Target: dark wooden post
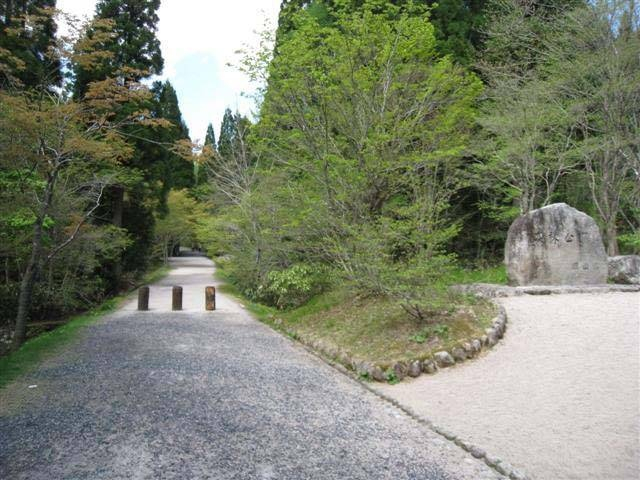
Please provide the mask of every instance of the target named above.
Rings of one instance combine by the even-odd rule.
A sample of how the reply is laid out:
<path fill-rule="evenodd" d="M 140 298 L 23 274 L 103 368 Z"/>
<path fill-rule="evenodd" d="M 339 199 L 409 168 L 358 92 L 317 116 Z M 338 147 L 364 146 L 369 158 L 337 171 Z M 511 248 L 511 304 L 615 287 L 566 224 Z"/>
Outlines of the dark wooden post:
<path fill-rule="evenodd" d="M 214 286 L 209 286 L 205 288 L 206 308 L 207 311 L 211 311 L 216 310 L 216 290 Z"/>
<path fill-rule="evenodd" d="M 148 286 L 143 286 L 138 291 L 138 311 L 149 311 L 149 300 L 150 290 Z"/>
<path fill-rule="evenodd" d="M 183 310 L 182 309 L 182 300 L 183 288 L 179 286 L 175 286 L 173 287 L 172 296 L 172 310 L 177 311 Z"/>

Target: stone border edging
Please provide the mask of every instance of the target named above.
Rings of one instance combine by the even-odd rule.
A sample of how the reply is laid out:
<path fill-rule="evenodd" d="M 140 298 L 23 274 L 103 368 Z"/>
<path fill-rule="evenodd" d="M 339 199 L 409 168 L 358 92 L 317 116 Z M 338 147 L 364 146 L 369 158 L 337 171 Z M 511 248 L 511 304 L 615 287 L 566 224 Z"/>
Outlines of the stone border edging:
<path fill-rule="evenodd" d="M 311 345 L 306 343 L 298 336 L 291 340 L 294 341 L 308 352 L 334 369 L 346 376 L 356 381 L 361 387 L 377 396 L 382 400 L 392 405 L 403 412 L 411 418 L 441 436 L 446 440 L 461 448 L 470 454 L 475 458 L 483 461 L 486 465 L 494 470 L 498 473 L 505 476 L 511 480 L 530 480 L 529 476 L 501 459 L 488 453 L 483 449 L 469 442 L 458 437 L 454 434 L 435 424 L 430 420 L 418 414 L 412 409 L 376 389 L 364 380 L 355 371 L 344 366 L 336 359 L 325 356 L 321 351 L 317 350 Z M 506 322 L 506 312 L 504 317 Z"/>
<path fill-rule="evenodd" d="M 433 353 L 431 358 L 425 360 L 417 359 L 406 362 L 402 361 L 397 362 L 390 368 L 386 370 L 380 365 L 373 362 L 352 358 L 349 353 L 327 344 L 321 340 L 307 338 L 295 332 L 286 332 L 291 336 L 303 344 L 319 353 L 323 356 L 336 361 L 360 376 L 380 382 L 386 382 L 392 380 L 400 381 L 407 377 L 415 378 L 423 373 L 430 374 L 436 373 L 441 369 L 450 367 L 476 357 L 482 352 L 490 349 L 495 346 L 504 335 L 507 327 L 507 316 L 504 307 L 498 304 L 498 315 L 493 319 L 491 328 L 485 329 L 485 333 L 478 338 L 465 341 L 454 347 L 450 351 L 442 350 Z"/>
<path fill-rule="evenodd" d="M 498 473 L 505 476 L 511 480 L 530 480 L 529 476 L 501 459 L 488 453 L 483 449 L 459 437 L 418 414 L 412 409 L 402 404 L 396 400 L 377 390 L 363 379 L 361 368 L 365 365 L 375 367 L 373 363 L 351 360 L 346 352 L 340 351 L 334 347 L 328 346 L 320 340 L 309 340 L 295 332 L 279 329 L 274 325 L 270 325 L 290 336 L 292 341 L 329 366 L 346 376 L 354 380 L 363 388 L 400 410 L 419 423 L 425 426 L 448 441 L 453 443 L 484 463 Z M 470 343 L 472 353 L 479 341 L 480 345 L 473 355 L 457 361 L 459 363 L 469 358 L 473 358 L 482 352 L 483 346 L 487 350 L 496 345 L 506 332 L 507 322 L 506 308 L 498 304 L 498 315 L 493 319 L 492 328 L 485 329 L 485 334 Z M 427 373 L 436 373 L 439 368 L 444 368 L 456 364 L 456 359 L 453 354 L 446 351 L 435 352 L 434 357 L 439 354 L 444 358 L 448 355 L 453 362 L 442 367 L 438 367 L 437 360 L 432 360 L 423 363 L 422 369 Z M 467 350 L 462 346 L 461 351 L 466 354 Z M 375 380 L 373 376 L 366 377 Z M 388 380 L 385 376 L 382 381 Z"/>
<path fill-rule="evenodd" d="M 457 285 L 452 288 L 461 293 L 471 294 L 488 299 L 527 295 L 575 294 L 633 292 L 640 292 L 640 285 L 607 284 L 603 285 L 561 286 L 520 286 L 516 287 L 503 285 L 483 283 L 475 283 L 477 284 Z"/>

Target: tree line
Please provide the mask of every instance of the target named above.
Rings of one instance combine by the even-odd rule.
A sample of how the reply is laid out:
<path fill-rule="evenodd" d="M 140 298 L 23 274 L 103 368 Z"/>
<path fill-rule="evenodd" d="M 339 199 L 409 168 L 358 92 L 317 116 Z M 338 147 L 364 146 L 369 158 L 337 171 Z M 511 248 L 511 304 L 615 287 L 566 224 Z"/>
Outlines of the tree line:
<path fill-rule="evenodd" d="M 160 0 L 98 0 L 94 17 L 83 24 L 55 10 L 55 0 L 5 0 L 0 3 L 0 255 L 3 273 L 0 288 L 0 315 L 2 326 L 14 329 L 13 345 L 17 347 L 25 340 L 27 321 L 59 319 L 89 307 L 133 284 L 154 260 L 155 222 L 166 214 L 170 190 L 194 186 L 194 169 L 190 161 L 191 145 L 174 88 L 168 81 L 149 84 L 146 80 L 162 72 L 163 61 L 156 33 Z M 68 33 L 59 34 L 57 26 L 68 22 Z"/>
<path fill-rule="evenodd" d="M 400 0 L 284 0 L 275 36 L 265 31 L 259 50 L 245 53 L 240 67 L 261 85 L 257 94 L 260 114 L 253 124 L 239 126 L 231 154 L 208 164 L 216 209 L 208 222 L 206 242 L 234 282 L 252 299 L 284 307 L 300 304 L 325 288 L 350 286 L 357 295 L 382 295 L 396 299 L 409 315 L 421 320 L 448 301 L 438 286 L 450 270 L 464 266 L 480 267 L 500 263 L 508 225 L 519 215 L 550 203 L 564 201 L 596 217 L 610 256 L 639 250 L 640 96 L 640 56 L 639 8 L 634 1 L 452 0 L 437 2 Z"/>
<path fill-rule="evenodd" d="M 394 0 L 283 0 L 276 32 L 264 32 L 258 50 L 245 52 L 239 67 L 257 83 L 255 119 L 226 109 L 217 139 L 212 124 L 195 155 L 173 86 L 167 81 L 150 82 L 164 67 L 156 32 L 160 0 L 98 0 L 94 18 L 84 25 L 73 21 L 68 34 L 56 32 L 63 14 L 54 10 L 55 0 L 0 0 L 0 319 L 12 331 L 15 347 L 25 340 L 27 321 L 66 317 L 134 284 L 143 271 L 173 254 L 180 244 L 205 247 L 241 291 L 254 300 L 284 308 L 296 307 L 327 288 L 352 288 L 354 295 L 377 295 L 393 299 L 412 317 L 422 322 L 451 303 L 445 279 L 460 267 L 480 268 L 500 263 L 507 226 L 519 215 L 552 202 L 564 201 L 592 215 L 600 224 L 609 254 L 640 252 L 640 57 L 639 8 L 633 0 Z"/>

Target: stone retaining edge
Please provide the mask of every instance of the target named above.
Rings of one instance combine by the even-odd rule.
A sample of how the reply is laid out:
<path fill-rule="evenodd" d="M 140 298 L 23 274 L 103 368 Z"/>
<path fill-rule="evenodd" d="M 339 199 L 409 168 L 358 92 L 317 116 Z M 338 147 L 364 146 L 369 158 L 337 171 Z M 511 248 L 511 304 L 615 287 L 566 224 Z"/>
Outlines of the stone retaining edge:
<path fill-rule="evenodd" d="M 286 332 L 293 338 L 327 358 L 335 361 L 362 377 L 379 382 L 385 382 L 392 380 L 400 381 L 407 377 L 415 378 L 423 374 L 434 374 L 441 370 L 474 358 L 498 344 L 505 334 L 507 326 L 507 316 L 504 307 L 498 305 L 498 315 L 493 319 L 491 327 L 486 329 L 484 334 L 477 338 L 464 341 L 450 350 L 441 350 L 434 353 L 430 358 L 423 360 L 417 359 L 406 362 L 400 361 L 395 363 L 391 368 L 384 370 L 381 365 L 368 361 L 352 358 L 349 353 L 336 347 L 329 345 L 323 341 L 303 336 L 294 332 Z"/>
<path fill-rule="evenodd" d="M 640 292 L 640 285 L 608 284 L 604 285 L 562 286 L 520 286 L 516 287 L 503 285 L 482 283 L 462 285 L 454 285 L 453 289 L 461 293 L 471 294 L 488 299 L 527 295 L 575 294 L 611 293 Z"/>
<path fill-rule="evenodd" d="M 372 393 L 382 400 L 392 405 L 420 424 L 428 428 L 448 441 L 463 449 L 475 458 L 483 461 L 488 466 L 498 473 L 512 480 L 532 480 L 529 476 L 522 471 L 517 469 L 505 461 L 488 453 L 483 449 L 459 437 L 445 429 L 435 424 L 429 419 L 418 414 L 411 408 L 406 406 L 389 396 L 377 390 L 353 370 L 346 367 L 335 358 L 328 356 L 305 341 L 298 336 L 291 335 L 293 341 L 306 351 L 339 372 L 355 381 L 364 389 Z M 501 305 L 498 317 L 502 314 L 506 325 L 506 312 Z"/>

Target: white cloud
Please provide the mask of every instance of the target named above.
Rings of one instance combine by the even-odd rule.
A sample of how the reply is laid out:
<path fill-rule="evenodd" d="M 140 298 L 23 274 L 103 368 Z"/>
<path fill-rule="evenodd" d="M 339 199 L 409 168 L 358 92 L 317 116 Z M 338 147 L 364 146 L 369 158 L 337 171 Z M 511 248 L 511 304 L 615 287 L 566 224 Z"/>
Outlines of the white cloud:
<path fill-rule="evenodd" d="M 212 121 L 217 133 L 225 106 L 237 108 L 244 114 L 250 114 L 252 103 L 239 95 L 253 90 L 245 76 L 226 64 L 237 62 L 235 52 L 246 44 L 254 45 L 258 41 L 254 32 L 263 28 L 266 19 L 274 26 L 277 22 L 280 0 L 242 0 L 222 1 L 200 0 L 163 0 L 159 12 L 158 38 L 160 39 L 165 65 L 163 77 L 174 83 L 181 103 L 181 108 L 193 138 L 203 138 L 208 123 Z M 58 0 L 58 9 L 80 16 L 93 14 L 95 7 L 95 0 Z M 202 69 L 193 69 L 196 57 L 202 64 Z"/>

